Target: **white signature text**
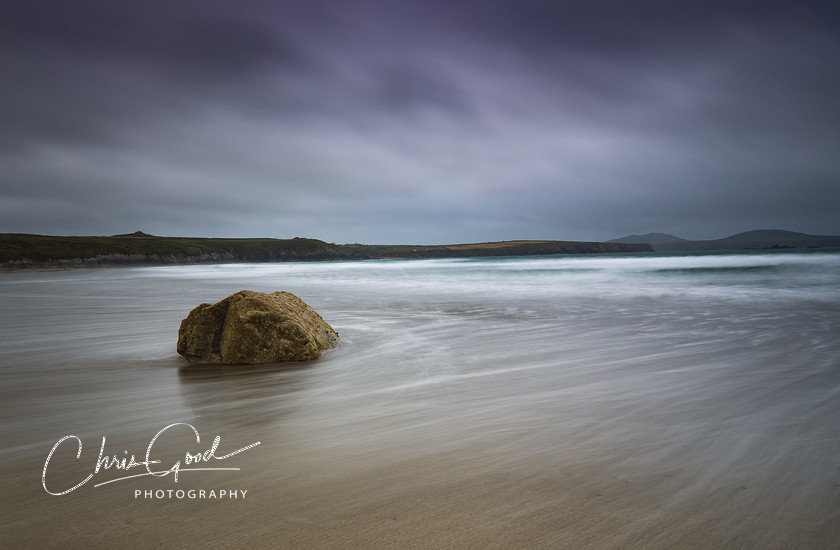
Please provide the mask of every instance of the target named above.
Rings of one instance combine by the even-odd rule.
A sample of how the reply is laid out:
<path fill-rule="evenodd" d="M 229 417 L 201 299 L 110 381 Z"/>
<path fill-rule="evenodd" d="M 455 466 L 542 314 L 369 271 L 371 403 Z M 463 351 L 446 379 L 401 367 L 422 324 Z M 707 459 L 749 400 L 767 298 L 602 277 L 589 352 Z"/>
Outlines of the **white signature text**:
<path fill-rule="evenodd" d="M 210 447 L 203 451 L 193 453 L 185 451 L 183 460 L 177 460 L 169 467 L 164 466 L 153 469 L 154 465 L 161 464 L 162 460 L 152 459 L 155 444 L 164 433 L 177 426 L 183 426 L 191 429 L 195 436 L 196 443 L 200 443 L 200 435 L 195 427 L 187 423 L 174 423 L 163 428 L 150 440 L 143 460 L 137 460 L 133 454 L 129 457 L 125 450 L 126 457 L 119 457 L 115 454 L 110 456 L 105 454 L 105 436 L 103 436 L 99 454 L 92 473 L 71 487 L 65 489 L 48 487 L 47 474 L 51 459 L 58 448 L 67 441 L 74 440 L 76 444 L 76 461 L 82 456 L 82 440 L 74 435 L 67 435 L 57 441 L 47 456 L 42 473 L 42 485 L 47 493 L 57 496 L 69 493 L 88 483 L 94 476 L 105 470 L 111 469 L 127 471 L 142 466 L 145 472 L 126 476 L 98 483 L 94 487 L 122 480 L 149 475 L 157 477 L 163 477 L 173 474 L 174 481 L 178 482 L 179 472 L 187 470 L 239 470 L 239 468 L 186 467 L 214 461 L 224 460 L 259 445 L 259 441 L 220 456 L 216 455 L 220 442 L 220 436 L 216 435 Z"/>

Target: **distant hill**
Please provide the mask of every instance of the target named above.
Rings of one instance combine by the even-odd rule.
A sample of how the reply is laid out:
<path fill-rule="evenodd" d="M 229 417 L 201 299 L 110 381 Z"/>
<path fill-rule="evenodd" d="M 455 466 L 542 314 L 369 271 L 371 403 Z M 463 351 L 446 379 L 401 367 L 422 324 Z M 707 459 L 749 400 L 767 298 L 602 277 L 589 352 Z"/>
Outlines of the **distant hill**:
<path fill-rule="evenodd" d="M 840 247 L 840 236 L 813 235 L 784 230 L 752 230 L 720 239 L 704 240 L 687 240 L 662 233 L 650 233 L 646 235 L 632 235 L 608 242 L 634 243 L 649 243 L 655 251 L 691 251 L 714 250 L 754 250 L 767 249 Z"/>
<path fill-rule="evenodd" d="M 42 267 L 89 267 L 98 266 L 257 262 L 352 260 L 395 258 L 432 258 L 572 254 L 630 253 L 653 250 L 646 244 L 635 244 L 567 241 L 511 241 L 450 245 L 339 245 L 308 238 L 278 239 L 242 239 L 163 237 L 149 235 L 139 231 L 131 234 L 109 236 L 51 236 L 20 234 L 0 234 L 0 267 L 7 269 Z"/>
<path fill-rule="evenodd" d="M 758 249 L 781 248 L 807 248 L 840 247 L 840 236 L 813 235 L 783 230 L 755 230 L 741 233 L 721 239 L 709 241 L 696 241 L 702 245 L 714 250 L 727 249 Z"/>
<path fill-rule="evenodd" d="M 690 242 L 686 240 L 667 233 L 648 233 L 644 235 L 631 235 L 617 239 L 614 239 L 606 242 L 625 243 L 647 243 L 652 245 L 656 245 L 668 243 Z"/>
<path fill-rule="evenodd" d="M 155 235 L 148 234 L 143 232 L 144 231 L 136 231 L 133 233 L 125 234 L 113 235 L 113 237 L 155 237 Z"/>

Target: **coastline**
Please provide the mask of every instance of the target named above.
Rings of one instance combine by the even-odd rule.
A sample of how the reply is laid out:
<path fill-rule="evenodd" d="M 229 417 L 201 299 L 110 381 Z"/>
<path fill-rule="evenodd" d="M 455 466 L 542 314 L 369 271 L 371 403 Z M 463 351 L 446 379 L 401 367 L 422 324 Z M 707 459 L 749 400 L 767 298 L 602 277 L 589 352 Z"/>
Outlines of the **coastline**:
<path fill-rule="evenodd" d="M 599 254 L 653 252 L 649 244 L 566 241 L 502 241 L 498 242 L 444 245 L 369 245 L 353 244 L 339 245 L 314 239 L 299 238 L 289 239 L 233 239 L 158 237 L 144 234 L 119 235 L 110 237 L 63 237 L 17 234 L 0 234 L 0 270 L 22 270 L 36 268 L 66 268 L 183 265 L 205 265 L 239 263 L 346 261 L 393 259 L 428 259 L 511 256 L 532 256 L 566 254 Z"/>

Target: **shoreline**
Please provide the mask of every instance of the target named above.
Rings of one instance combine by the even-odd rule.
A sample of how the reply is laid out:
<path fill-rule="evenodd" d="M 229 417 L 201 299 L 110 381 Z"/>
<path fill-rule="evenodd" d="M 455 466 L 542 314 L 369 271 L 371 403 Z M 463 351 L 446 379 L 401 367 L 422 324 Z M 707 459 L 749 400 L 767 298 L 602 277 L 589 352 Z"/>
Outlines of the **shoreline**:
<path fill-rule="evenodd" d="M 840 253 L 840 247 L 808 247 L 806 248 L 766 248 L 762 249 L 700 250 L 668 250 L 658 251 L 652 250 L 580 253 L 500 254 L 466 255 L 392 256 L 353 258 L 319 259 L 255 260 L 208 261 L 196 262 L 145 262 L 96 263 L 80 261 L 69 264 L 56 265 L 47 263 L 35 265 L 13 266 L 3 265 L 0 269 L 0 275 L 19 273 L 71 271 L 94 269 L 111 269 L 149 267 L 195 266 L 274 264 L 296 263 L 300 264 L 313 263 L 360 262 L 377 261 L 396 261 L 465 258 L 496 258 L 541 257 L 575 257 L 636 255 L 683 256 L 709 255 L 790 254 Z"/>

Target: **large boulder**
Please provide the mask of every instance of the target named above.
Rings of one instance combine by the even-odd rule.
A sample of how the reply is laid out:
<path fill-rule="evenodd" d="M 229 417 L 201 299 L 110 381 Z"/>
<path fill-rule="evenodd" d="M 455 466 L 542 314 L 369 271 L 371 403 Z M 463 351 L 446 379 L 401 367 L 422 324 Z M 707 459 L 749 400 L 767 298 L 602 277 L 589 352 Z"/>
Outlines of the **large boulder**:
<path fill-rule="evenodd" d="M 181 323 L 177 346 L 178 353 L 193 362 L 232 364 L 252 364 L 291 361 L 304 361 L 319 358 L 321 351 L 334 347 L 340 340 L 338 334 L 322 319 L 320 315 L 294 294 L 278 291 L 271 294 L 242 290 L 214 304 L 202 304 L 193 309 Z"/>

